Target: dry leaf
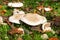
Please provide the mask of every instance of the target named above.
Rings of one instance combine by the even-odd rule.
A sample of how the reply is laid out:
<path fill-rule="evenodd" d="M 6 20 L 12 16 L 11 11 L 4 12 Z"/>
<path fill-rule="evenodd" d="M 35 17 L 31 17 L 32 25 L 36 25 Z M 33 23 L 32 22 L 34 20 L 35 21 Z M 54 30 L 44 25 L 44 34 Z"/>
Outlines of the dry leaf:
<path fill-rule="evenodd" d="M 45 7 L 41 6 L 38 6 L 37 9 L 39 10 L 41 10 Z"/>
<path fill-rule="evenodd" d="M 54 37 L 50 38 L 48 39 L 50 40 L 60 40 L 58 38 Z"/>
<path fill-rule="evenodd" d="M 12 35 L 17 33 L 18 34 L 24 34 L 24 30 L 21 28 L 13 28 L 15 29 L 11 29 L 9 32 L 9 34 L 11 34 Z"/>
<path fill-rule="evenodd" d="M 2 8 L 2 5 L 0 5 L 0 8 Z"/>
<path fill-rule="evenodd" d="M 54 22 L 55 27 L 56 26 L 60 26 L 60 16 L 56 16 L 53 20 Z"/>

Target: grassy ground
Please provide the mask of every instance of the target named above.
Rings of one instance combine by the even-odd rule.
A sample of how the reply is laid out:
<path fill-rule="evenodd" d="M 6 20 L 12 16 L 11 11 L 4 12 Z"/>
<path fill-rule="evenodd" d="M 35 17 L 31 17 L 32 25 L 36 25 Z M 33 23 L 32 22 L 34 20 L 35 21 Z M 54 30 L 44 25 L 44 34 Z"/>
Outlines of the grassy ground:
<path fill-rule="evenodd" d="M 20 25 L 17 24 L 14 24 L 15 25 L 15 27 L 22 27 L 25 30 L 25 33 L 24 36 L 22 36 L 18 34 L 11 35 L 7 33 L 11 29 L 9 25 L 0 25 L 0 40 L 17 40 L 18 37 L 21 37 L 23 40 L 44 40 L 41 38 L 41 36 L 43 33 L 41 33 L 37 31 L 31 30 L 31 27 L 29 25 L 23 23 L 22 21 Z M 48 19 L 48 21 L 51 21 L 53 18 L 54 14 L 55 16 L 60 16 L 60 2 L 51 2 L 51 0 L 48 1 L 48 0 L 44 1 L 43 3 L 41 0 L 19 0 L 24 3 L 24 6 L 22 8 L 19 8 L 21 10 L 25 11 L 26 14 L 27 12 L 34 12 L 34 10 L 37 10 L 38 13 L 38 10 L 36 9 L 38 5 L 39 6 L 39 5 L 42 5 L 46 7 L 48 6 L 51 6 L 53 8 L 53 11 L 50 12 L 43 12 L 43 11 L 41 11 L 41 14 L 39 14 L 44 16 L 46 15 L 47 20 Z M 1 10 L 7 10 L 7 12 L 3 15 L 8 17 L 9 16 L 12 15 L 12 12 L 14 8 L 10 8 L 7 5 L 5 5 L 2 0 L 0 0 L 0 3 L 2 5 L 2 8 L 0 9 L 0 12 Z M 60 39 L 60 35 L 57 34 L 53 34 L 51 32 L 48 32 L 46 33 L 49 36 L 49 39 L 50 37 L 56 37 Z M 60 30 L 60 27 L 55 28 L 55 26 L 52 26 L 52 29 L 57 30 L 59 29 Z M 30 31 L 33 32 L 32 34 L 29 34 Z M 12 0 L 9 0 L 9 1 L 12 1 Z M 17 1 L 17 0 L 14 0 L 14 1 Z M 28 10 L 26 8 L 28 8 Z M 56 14 L 55 14 L 56 11 Z M 44 15 L 44 14 L 46 14 Z"/>

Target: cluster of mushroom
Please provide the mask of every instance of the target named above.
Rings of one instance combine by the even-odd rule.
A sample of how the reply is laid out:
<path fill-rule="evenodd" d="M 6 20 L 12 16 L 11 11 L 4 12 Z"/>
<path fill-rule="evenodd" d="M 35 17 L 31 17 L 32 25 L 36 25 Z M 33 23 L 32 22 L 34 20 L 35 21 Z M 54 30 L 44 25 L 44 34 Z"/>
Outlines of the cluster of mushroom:
<path fill-rule="evenodd" d="M 20 20 L 21 21 L 31 26 L 36 26 L 42 24 L 42 28 L 44 32 L 49 31 L 51 31 L 52 30 L 50 26 L 50 23 L 48 23 L 46 18 L 45 17 L 38 14 L 30 13 L 25 14 L 25 12 L 23 11 L 18 10 L 20 9 L 14 9 L 13 14 L 13 15 L 9 17 L 9 20 L 10 22 L 20 24 Z M 22 7 L 23 5 L 23 3 L 19 2 L 15 3 L 17 2 L 14 3 L 10 2 L 12 3 L 8 3 L 9 8 L 10 7 L 14 7 L 17 8 L 18 7 Z M 2 17 L 0 17 L 1 22 L 0 20 L 0 22 L 3 23 Z M 51 9 L 48 8 L 44 8 L 46 11 Z M 21 28 L 17 29 L 20 30 L 20 29 Z M 14 30 L 13 29 L 13 31 L 14 31 Z M 21 31 L 22 31 L 22 30 L 21 29 Z M 24 30 L 23 31 L 24 33 Z"/>
<path fill-rule="evenodd" d="M 34 26 L 45 23 L 46 21 L 47 23 L 47 19 L 45 17 L 38 14 L 30 13 L 25 14 L 25 12 L 23 11 L 19 11 L 18 9 L 14 9 L 13 14 L 13 15 L 9 17 L 9 20 L 10 22 L 20 24 L 20 21 L 18 20 L 20 20 L 29 25 Z"/>
<path fill-rule="evenodd" d="M 42 24 L 42 28 L 44 32 L 49 31 L 51 31 L 52 30 L 50 26 L 50 23 L 46 21 L 48 20 L 45 18 L 45 17 L 38 14 L 30 13 L 25 14 L 25 12 L 23 11 L 17 10 L 19 9 L 15 9 L 14 8 L 13 15 L 9 17 L 9 20 L 10 22 L 20 24 L 20 20 L 21 21 L 31 26 L 36 26 L 40 24 Z M 23 5 L 24 4 L 20 2 L 16 3 L 17 2 L 13 3 L 8 3 L 8 6 L 11 7 L 22 7 Z M 53 9 L 49 7 L 50 8 L 47 7 L 45 8 L 42 6 L 37 8 L 39 8 L 39 10 L 44 9 L 45 11 L 49 11 Z"/>
<path fill-rule="evenodd" d="M 38 14 L 30 13 L 25 14 L 25 12 L 23 11 L 19 11 L 18 9 L 14 9 L 13 14 L 13 15 L 9 17 L 9 20 L 10 22 L 20 24 L 20 20 L 21 21 L 31 26 L 36 26 L 42 24 L 43 33 L 44 32 L 49 31 L 53 31 L 52 30 L 50 26 L 50 23 L 46 21 L 48 20 L 45 18 L 45 17 Z"/>

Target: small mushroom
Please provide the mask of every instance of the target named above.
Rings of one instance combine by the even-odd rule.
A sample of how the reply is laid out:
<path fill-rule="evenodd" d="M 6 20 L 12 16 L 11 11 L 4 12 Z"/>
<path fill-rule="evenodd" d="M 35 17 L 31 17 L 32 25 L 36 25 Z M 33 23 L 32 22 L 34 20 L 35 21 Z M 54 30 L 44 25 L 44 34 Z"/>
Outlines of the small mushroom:
<path fill-rule="evenodd" d="M 41 38 L 45 40 L 49 38 L 47 34 L 43 34 L 42 36 L 41 34 Z"/>
<path fill-rule="evenodd" d="M 25 14 L 25 12 L 23 11 L 19 11 L 19 9 L 14 9 L 13 14 L 17 14 L 17 13 L 21 14 Z"/>
<path fill-rule="evenodd" d="M 8 6 L 11 7 L 22 7 L 23 5 L 23 3 L 19 2 L 15 2 L 13 3 L 12 2 L 8 3 Z"/>
<path fill-rule="evenodd" d="M 21 18 L 21 22 L 22 21 L 27 24 L 33 26 L 34 26 L 45 23 L 46 21 L 47 23 L 47 19 L 43 16 L 36 14 L 30 13 L 28 13 L 24 15 L 25 16 Z"/>
<path fill-rule="evenodd" d="M 51 11 L 52 9 L 50 6 L 49 7 L 45 7 L 44 10 L 47 11 Z"/>
<path fill-rule="evenodd" d="M 20 21 L 19 20 L 23 17 L 25 13 L 23 11 L 15 10 L 13 11 L 13 15 L 9 17 L 9 20 L 10 22 L 20 24 Z"/>
<path fill-rule="evenodd" d="M 43 32 L 48 32 L 52 30 L 50 26 L 50 24 L 51 23 L 47 22 L 43 24 L 42 27 Z"/>

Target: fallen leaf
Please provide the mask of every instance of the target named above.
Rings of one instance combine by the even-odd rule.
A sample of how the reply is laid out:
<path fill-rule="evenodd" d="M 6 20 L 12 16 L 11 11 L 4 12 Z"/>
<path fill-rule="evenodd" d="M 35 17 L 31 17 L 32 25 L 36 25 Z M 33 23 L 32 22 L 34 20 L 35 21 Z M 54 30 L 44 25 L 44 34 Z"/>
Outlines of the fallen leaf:
<path fill-rule="evenodd" d="M 15 29 L 11 29 L 9 32 L 9 34 L 11 34 L 12 35 L 17 33 L 18 34 L 24 34 L 24 30 L 21 29 L 23 28 L 13 28 Z"/>
<path fill-rule="evenodd" d="M 51 37 L 51 38 L 48 39 L 50 40 L 59 40 L 59 39 L 55 37 Z"/>
<path fill-rule="evenodd" d="M 2 5 L 0 5 L 0 8 L 2 8 Z"/>

